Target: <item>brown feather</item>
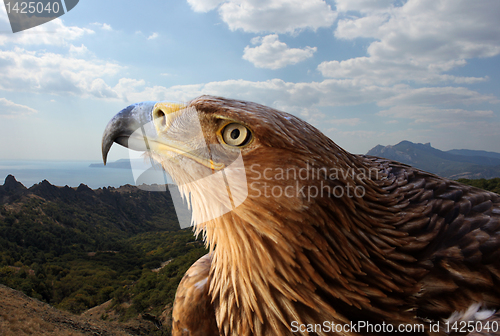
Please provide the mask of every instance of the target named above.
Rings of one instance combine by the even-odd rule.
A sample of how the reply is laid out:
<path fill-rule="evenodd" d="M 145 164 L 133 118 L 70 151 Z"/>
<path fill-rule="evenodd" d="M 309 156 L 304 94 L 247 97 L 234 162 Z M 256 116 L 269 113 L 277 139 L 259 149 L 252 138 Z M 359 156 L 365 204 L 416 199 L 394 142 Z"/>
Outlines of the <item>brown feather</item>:
<path fill-rule="evenodd" d="M 207 254 L 192 265 L 183 277 L 176 293 L 172 318 L 173 323 L 171 332 L 175 335 L 198 336 L 206 336 L 219 335 L 219 331 L 215 322 L 215 311 L 211 303 L 211 299 L 208 294 L 209 274 L 211 262 L 211 255 Z M 198 317 L 195 319 L 191 317 Z"/>
<path fill-rule="evenodd" d="M 476 302 L 487 299 L 494 309 L 500 304 L 498 288 L 499 262 L 490 260 L 484 267 L 481 261 L 499 250 L 499 240 L 490 236 L 498 233 L 498 215 L 492 215 L 492 209 L 498 209 L 500 201 L 497 195 L 459 184 L 396 162 L 372 157 L 355 156 L 345 152 L 311 126 L 296 118 L 259 105 L 209 97 L 203 97 L 190 103 L 201 113 L 223 115 L 248 125 L 253 130 L 258 146 L 243 153 L 246 167 L 257 163 L 259 171 L 281 167 L 300 169 L 338 168 L 346 171 L 375 170 L 376 178 L 359 180 L 356 173 L 337 180 L 323 180 L 331 186 L 362 185 L 366 193 L 362 198 L 335 198 L 331 195 L 312 199 L 250 197 L 230 215 L 224 215 L 205 229 L 218 228 L 209 235 L 217 256 L 212 265 L 210 294 L 214 299 L 219 329 L 226 335 L 289 335 L 291 321 L 309 324 L 365 320 L 375 323 L 383 321 L 394 324 L 421 322 L 422 318 L 444 319 Z M 293 181 L 265 181 L 273 186 L 293 185 Z M 228 295 L 240 296 L 239 304 L 229 306 Z M 318 180 L 300 181 L 309 186 L 318 186 Z M 247 179 L 254 180 L 253 172 L 247 171 Z M 238 269 L 238 273 L 227 273 L 227 269 Z M 230 247 L 238 243 L 238 251 Z M 242 293 L 253 293 L 250 298 Z"/>

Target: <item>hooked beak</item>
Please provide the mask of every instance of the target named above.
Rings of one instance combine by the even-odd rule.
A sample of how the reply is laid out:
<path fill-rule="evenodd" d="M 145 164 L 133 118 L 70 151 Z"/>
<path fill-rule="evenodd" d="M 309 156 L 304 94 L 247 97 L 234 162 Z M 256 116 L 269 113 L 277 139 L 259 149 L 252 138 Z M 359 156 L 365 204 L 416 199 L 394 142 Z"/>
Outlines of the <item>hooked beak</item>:
<path fill-rule="evenodd" d="M 139 151 L 144 151 L 148 150 L 148 142 L 147 138 L 156 138 L 156 131 L 152 128 L 146 126 L 152 122 L 152 111 L 156 103 L 157 102 L 143 102 L 131 105 L 125 108 L 113 117 L 106 127 L 102 140 L 102 155 L 104 163 L 106 165 L 108 153 L 113 143 L 117 143 L 127 148 Z M 146 127 L 143 138 L 132 138 L 132 134 L 137 134 L 136 130 Z"/>

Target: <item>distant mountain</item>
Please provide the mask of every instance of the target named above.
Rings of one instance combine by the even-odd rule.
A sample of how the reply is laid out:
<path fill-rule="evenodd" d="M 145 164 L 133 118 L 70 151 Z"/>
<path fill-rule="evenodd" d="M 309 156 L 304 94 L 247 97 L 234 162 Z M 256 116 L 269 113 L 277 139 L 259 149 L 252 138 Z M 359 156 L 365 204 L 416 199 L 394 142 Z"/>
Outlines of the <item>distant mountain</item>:
<path fill-rule="evenodd" d="M 378 145 L 370 150 L 367 155 L 378 156 L 408 164 L 420 169 L 445 177 L 453 179 L 465 178 L 469 179 L 488 178 L 500 177 L 500 153 L 470 150 L 458 150 L 442 151 L 432 147 L 430 143 L 423 144 L 419 143 L 413 143 L 409 141 L 403 141 L 395 145 L 384 146 Z"/>
<path fill-rule="evenodd" d="M 478 150 L 458 149 L 455 149 L 447 151 L 446 152 L 451 154 L 468 156 L 487 157 L 500 159 L 500 153 L 486 151 Z"/>
<path fill-rule="evenodd" d="M 39 209 L 38 219 L 66 227 L 75 228 L 80 226 L 84 227 L 83 232 L 90 229 L 124 236 L 153 230 L 180 229 L 172 200 L 169 192 L 152 192 L 156 190 L 164 190 L 163 186 L 156 185 L 139 187 L 128 185 L 117 188 L 111 187 L 94 190 L 83 184 L 76 188 L 55 186 L 46 180 L 27 188 L 12 175 L 8 175 L 5 180 L 4 185 L 0 185 L 0 207 L 5 209 L 16 208 Z M 158 226 L 154 218 L 163 218 L 162 226 Z M 151 191 L 146 191 L 146 187 Z"/>
<path fill-rule="evenodd" d="M 112 162 L 107 162 L 106 166 L 102 163 L 91 163 L 88 167 L 95 168 L 111 168 L 128 169 L 132 169 L 132 165 L 134 169 L 146 169 L 151 168 L 151 165 L 158 165 L 157 163 L 147 158 L 138 158 L 136 159 L 120 159 L 116 161 Z"/>
<path fill-rule="evenodd" d="M 96 168 L 105 168 L 103 167 L 111 168 L 130 169 L 131 169 L 131 165 L 130 160 L 126 159 L 121 159 L 116 161 L 107 163 L 106 166 L 102 163 L 93 163 L 89 165 L 89 167 Z"/>

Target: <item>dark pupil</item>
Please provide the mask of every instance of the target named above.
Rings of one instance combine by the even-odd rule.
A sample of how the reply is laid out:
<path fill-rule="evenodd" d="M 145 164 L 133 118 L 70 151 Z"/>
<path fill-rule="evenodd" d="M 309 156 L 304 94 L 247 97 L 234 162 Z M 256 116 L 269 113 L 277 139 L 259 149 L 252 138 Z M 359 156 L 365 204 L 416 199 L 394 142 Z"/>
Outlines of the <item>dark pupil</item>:
<path fill-rule="evenodd" d="M 235 130 L 231 131 L 230 135 L 233 140 L 237 139 L 240 135 L 240 131 L 237 129 L 233 129 Z"/>

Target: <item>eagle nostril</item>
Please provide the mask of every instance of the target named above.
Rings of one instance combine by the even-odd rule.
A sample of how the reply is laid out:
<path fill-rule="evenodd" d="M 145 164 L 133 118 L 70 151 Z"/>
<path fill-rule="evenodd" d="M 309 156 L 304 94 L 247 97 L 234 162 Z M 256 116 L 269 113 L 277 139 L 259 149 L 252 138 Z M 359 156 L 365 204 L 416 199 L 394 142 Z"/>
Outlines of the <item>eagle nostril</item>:
<path fill-rule="evenodd" d="M 156 112 L 155 110 L 154 120 L 158 120 L 161 127 L 165 127 L 166 125 L 166 117 L 165 113 L 161 110 L 157 110 Z"/>

